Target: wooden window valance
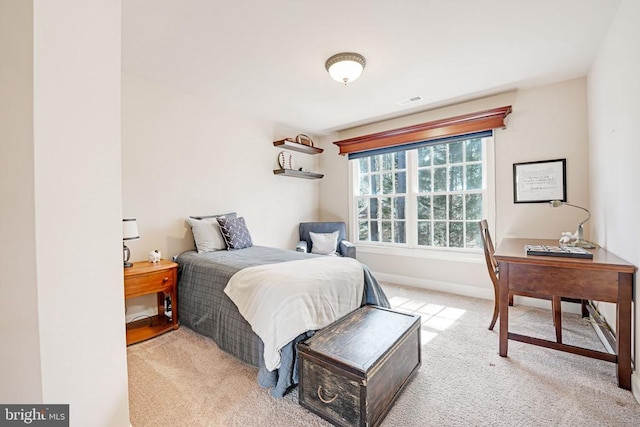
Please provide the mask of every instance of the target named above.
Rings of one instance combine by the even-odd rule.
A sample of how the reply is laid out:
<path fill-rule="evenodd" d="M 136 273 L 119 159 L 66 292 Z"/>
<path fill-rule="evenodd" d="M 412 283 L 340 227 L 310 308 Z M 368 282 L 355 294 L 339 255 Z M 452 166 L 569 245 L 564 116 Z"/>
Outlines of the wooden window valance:
<path fill-rule="evenodd" d="M 339 147 L 339 155 L 368 151 L 423 141 L 489 130 L 506 127 L 504 121 L 506 117 L 512 110 L 511 105 L 492 109 L 429 122 L 385 131 L 333 142 Z"/>

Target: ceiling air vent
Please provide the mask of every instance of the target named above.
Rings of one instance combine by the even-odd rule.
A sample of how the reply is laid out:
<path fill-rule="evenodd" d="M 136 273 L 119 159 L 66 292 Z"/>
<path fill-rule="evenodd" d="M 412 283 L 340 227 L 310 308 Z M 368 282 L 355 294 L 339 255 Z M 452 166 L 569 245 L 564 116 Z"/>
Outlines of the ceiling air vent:
<path fill-rule="evenodd" d="M 422 96 L 415 96 L 413 97 L 404 99 L 397 101 L 397 104 L 401 106 L 403 106 L 412 103 L 413 103 L 424 100 Z"/>

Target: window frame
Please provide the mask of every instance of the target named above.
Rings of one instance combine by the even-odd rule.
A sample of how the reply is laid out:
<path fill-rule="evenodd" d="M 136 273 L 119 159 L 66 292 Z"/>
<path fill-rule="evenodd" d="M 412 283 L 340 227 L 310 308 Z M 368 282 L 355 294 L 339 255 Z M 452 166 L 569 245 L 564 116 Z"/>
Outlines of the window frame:
<path fill-rule="evenodd" d="M 483 251 L 482 247 L 476 248 L 418 246 L 417 229 L 417 180 L 418 176 L 417 157 L 417 149 L 407 150 L 407 186 L 405 214 L 406 243 L 402 244 L 390 242 L 367 242 L 359 241 L 357 202 L 359 196 L 358 167 L 358 159 L 348 160 L 349 216 L 349 235 L 350 241 L 357 245 L 359 251 L 366 253 L 407 256 L 421 258 L 431 258 L 447 260 L 472 260 L 477 261 L 477 255 Z M 487 219 L 490 224 L 495 224 L 495 142 L 495 136 L 482 137 L 483 151 L 483 198 L 482 217 Z"/>

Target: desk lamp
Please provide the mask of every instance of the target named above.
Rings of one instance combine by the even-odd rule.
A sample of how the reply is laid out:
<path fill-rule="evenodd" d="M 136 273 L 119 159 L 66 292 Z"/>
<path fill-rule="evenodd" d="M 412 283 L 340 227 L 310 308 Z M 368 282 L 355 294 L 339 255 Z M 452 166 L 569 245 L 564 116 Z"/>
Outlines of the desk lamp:
<path fill-rule="evenodd" d="M 591 216 L 590 211 L 585 208 L 558 200 L 550 200 L 550 206 L 556 208 L 565 205 L 577 208 L 583 210 L 588 214 L 587 218 L 580 222 L 578 225 L 576 233 L 573 235 L 577 235 L 577 240 L 570 245 L 584 248 L 590 249 L 595 248 L 595 245 L 585 240 L 584 239 L 584 233 L 583 224 L 589 220 Z"/>
<path fill-rule="evenodd" d="M 129 260 L 130 256 L 130 252 L 129 248 L 125 245 L 124 241 L 129 240 L 138 239 L 139 235 L 136 220 L 135 218 L 127 218 L 123 220 L 123 252 L 124 268 L 128 268 L 134 266 Z"/>

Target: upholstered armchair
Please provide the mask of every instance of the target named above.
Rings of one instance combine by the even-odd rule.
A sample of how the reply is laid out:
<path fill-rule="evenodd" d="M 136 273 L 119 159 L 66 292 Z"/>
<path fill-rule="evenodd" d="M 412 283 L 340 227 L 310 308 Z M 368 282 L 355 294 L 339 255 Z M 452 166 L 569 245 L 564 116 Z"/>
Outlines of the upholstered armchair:
<path fill-rule="evenodd" d="M 337 239 L 335 239 L 334 251 L 337 255 L 356 258 L 356 248 L 354 244 L 346 240 L 346 226 L 344 222 L 304 222 L 299 224 L 299 242 L 296 246 L 296 251 L 302 252 L 319 253 L 326 253 L 326 244 L 332 245 L 333 242 L 331 233 L 337 232 Z M 322 247 L 319 251 L 314 249 L 313 242 L 315 236 L 317 244 L 322 240 Z M 309 233 L 317 233 L 313 236 Z"/>

